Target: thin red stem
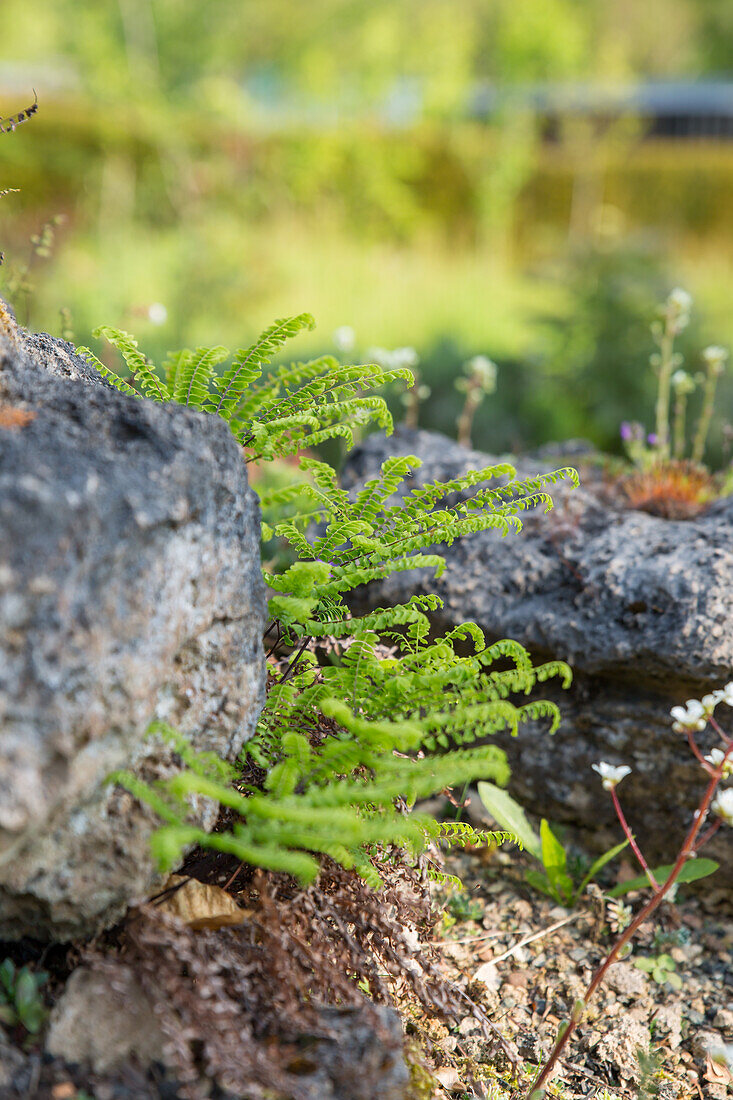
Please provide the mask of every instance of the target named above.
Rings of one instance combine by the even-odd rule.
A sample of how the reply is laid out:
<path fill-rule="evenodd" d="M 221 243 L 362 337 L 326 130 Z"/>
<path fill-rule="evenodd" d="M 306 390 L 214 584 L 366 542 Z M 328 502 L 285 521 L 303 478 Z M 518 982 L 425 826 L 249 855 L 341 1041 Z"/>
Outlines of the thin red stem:
<path fill-rule="evenodd" d="M 733 744 L 733 738 L 724 732 L 713 716 L 709 716 L 709 722 L 714 730 L 727 745 Z"/>
<path fill-rule="evenodd" d="M 714 773 L 714 768 L 706 761 L 697 745 L 692 730 L 688 728 L 686 732 L 688 743 L 693 753 L 704 769 L 711 775 Z"/>
<path fill-rule="evenodd" d="M 639 847 L 629 827 L 622 810 L 620 804 L 615 787 L 611 787 L 611 794 L 615 810 L 623 830 L 638 861 L 647 876 L 652 887 L 655 892 L 660 888 Z"/>
<path fill-rule="evenodd" d="M 720 819 L 717 819 L 696 843 L 695 850 L 697 851 L 707 843 L 718 830 L 722 823 Z"/>

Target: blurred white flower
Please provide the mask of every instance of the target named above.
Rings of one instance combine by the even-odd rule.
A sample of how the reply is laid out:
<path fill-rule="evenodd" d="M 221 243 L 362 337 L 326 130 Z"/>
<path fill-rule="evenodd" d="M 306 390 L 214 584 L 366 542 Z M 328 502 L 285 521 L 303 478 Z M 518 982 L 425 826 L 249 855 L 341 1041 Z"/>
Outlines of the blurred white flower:
<path fill-rule="evenodd" d="M 711 812 L 722 819 L 727 824 L 733 826 L 733 788 L 728 788 L 719 792 L 711 805 Z"/>
<path fill-rule="evenodd" d="M 498 368 L 494 362 L 484 355 L 476 355 L 465 363 L 465 369 L 471 373 L 475 379 L 479 381 L 483 389 L 488 393 L 494 392 L 496 385 Z"/>
<path fill-rule="evenodd" d="M 355 331 L 352 326 L 345 325 L 337 327 L 333 334 L 333 342 L 337 349 L 343 352 L 350 351 L 355 347 L 356 337 Z"/>
<path fill-rule="evenodd" d="M 686 327 L 689 322 L 689 315 L 692 305 L 692 299 L 688 292 L 680 288 L 674 288 L 668 296 L 666 303 L 666 312 L 670 320 L 673 322 L 675 330 L 679 333 Z"/>
<path fill-rule="evenodd" d="M 712 373 L 719 374 L 724 370 L 725 364 L 728 358 L 728 352 L 725 348 L 718 346 L 709 346 L 703 350 L 702 357 L 707 367 Z"/>
<path fill-rule="evenodd" d="M 416 397 L 418 401 L 424 401 L 429 397 L 432 391 L 429 386 L 422 384 L 418 384 L 412 387 L 408 391 L 401 394 L 400 397 L 402 404 L 407 405 L 411 404 Z"/>
<path fill-rule="evenodd" d="M 669 295 L 667 300 L 667 304 L 680 312 L 689 312 L 692 306 L 693 301 L 691 296 L 688 292 L 681 288 L 677 287 L 672 290 Z"/>
<path fill-rule="evenodd" d="M 671 716 L 674 720 L 672 729 L 676 732 L 697 732 L 703 730 L 707 723 L 707 718 L 704 705 L 699 700 L 689 699 L 684 706 L 676 706 L 671 709 Z"/>
<path fill-rule="evenodd" d="M 671 379 L 672 386 L 678 394 L 688 394 L 693 392 L 695 388 L 695 381 L 689 373 L 681 369 L 674 372 Z"/>
<path fill-rule="evenodd" d="M 412 368 L 418 364 L 419 357 L 414 347 L 402 347 L 391 350 L 380 347 L 367 348 L 366 356 L 367 360 L 379 364 L 384 370 L 391 370 L 405 368 Z"/>
<path fill-rule="evenodd" d="M 412 368 L 418 363 L 419 357 L 415 347 L 408 347 L 395 348 L 392 354 L 392 368 Z"/>
<path fill-rule="evenodd" d="M 366 359 L 371 362 L 374 362 L 385 368 L 391 359 L 392 353 L 387 349 L 377 346 L 367 348 L 366 355 Z"/>
<path fill-rule="evenodd" d="M 722 778 L 728 778 L 733 772 L 733 760 L 729 756 L 726 760 L 726 753 L 722 750 L 718 748 L 714 748 L 704 758 L 713 768 L 718 769 L 725 759 L 722 775 Z"/>
<path fill-rule="evenodd" d="M 626 765 L 616 766 L 603 762 L 591 766 L 597 772 L 601 778 L 604 789 L 609 790 L 613 790 L 626 775 L 630 774 L 632 769 Z"/>
<path fill-rule="evenodd" d="M 151 323 L 157 325 L 165 324 L 168 318 L 168 311 L 165 305 L 159 302 L 155 302 L 150 305 L 148 309 L 148 318 Z"/>

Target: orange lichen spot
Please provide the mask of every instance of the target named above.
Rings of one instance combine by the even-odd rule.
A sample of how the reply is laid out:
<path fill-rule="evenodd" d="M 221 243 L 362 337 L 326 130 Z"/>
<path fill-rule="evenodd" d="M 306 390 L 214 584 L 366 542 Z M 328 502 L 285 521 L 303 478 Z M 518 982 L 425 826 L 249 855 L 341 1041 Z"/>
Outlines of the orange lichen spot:
<path fill-rule="evenodd" d="M 36 417 L 36 413 L 34 412 L 10 406 L 6 406 L 0 405 L 0 429 L 16 430 L 25 426 Z"/>

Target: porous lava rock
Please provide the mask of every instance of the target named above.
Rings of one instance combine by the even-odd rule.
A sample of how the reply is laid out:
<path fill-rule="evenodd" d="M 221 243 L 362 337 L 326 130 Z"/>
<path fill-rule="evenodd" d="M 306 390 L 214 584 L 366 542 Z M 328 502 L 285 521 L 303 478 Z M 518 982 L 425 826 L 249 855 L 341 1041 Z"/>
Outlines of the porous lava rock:
<path fill-rule="evenodd" d="M 106 781 L 114 769 L 127 768 L 149 781 L 170 773 L 175 761 L 170 749 L 145 734 L 152 720 L 160 718 L 185 734 L 195 750 L 211 750 L 232 761 L 252 734 L 264 699 L 265 668 L 261 640 L 266 605 L 259 560 L 259 511 L 240 450 L 225 423 L 214 416 L 119 394 L 67 344 L 43 334 L 30 334 L 6 322 L 0 328 L 0 938 L 70 939 L 88 935 L 117 919 L 129 901 L 147 892 L 156 878 L 147 843 L 157 820 L 128 794 Z M 215 807 L 202 801 L 195 809 L 201 826 L 212 827 Z"/>
<path fill-rule="evenodd" d="M 575 674 L 572 689 L 564 692 L 550 683 L 541 685 L 541 694 L 558 702 L 563 716 L 560 729 L 550 738 L 537 723 L 524 726 L 517 738 L 500 737 L 512 767 L 511 791 L 534 813 L 581 828 L 592 847 L 608 846 L 619 836 L 615 815 L 590 765 L 600 760 L 631 765 L 633 772 L 620 790 L 635 830 L 654 860 L 665 861 L 675 855 L 707 779 L 681 736 L 671 730 L 670 707 L 733 680 L 733 497 L 716 501 L 694 520 L 674 521 L 636 511 L 610 499 L 599 475 L 592 475 L 576 490 L 566 483 L 550 488 L 556 507 L 547 515 L 541 507 L 522 514 L 524 531 L 503 538 L 493 529 L 438 548 L 448 561 L 445 573 L 436 581 L 426 570 L 399 573 L 359 591 L 355 606 L 363 609 L 407 600 L 412 594 L 435 590 L 445 603 L 435 622 L 442 629 L 467 620 L 477 621 L 491 639 L 510 637 L 524 644 L 537 660 L 556 658 L 569 662 Z M 424 464 L 413 474 L 413 484 L 449 478 L 500 459 L 468 449 L 437 433 L 400 428 L 389 440 L 374 434 L 350 455 L 342 482 L 352 488 L 375 474 L 388 455 L 415 454 Z M 733 887 L 732 831 L 723 828 L 704 850 L 722 863 L 713 886 Z M 576 463 L 578 456 L 557 451 L 510 459 L 521 477 Z M 733 732 L 733 712 L 721 705 L 720 718 Z M 703 748 L 716 744 L 703 735 Z"/>

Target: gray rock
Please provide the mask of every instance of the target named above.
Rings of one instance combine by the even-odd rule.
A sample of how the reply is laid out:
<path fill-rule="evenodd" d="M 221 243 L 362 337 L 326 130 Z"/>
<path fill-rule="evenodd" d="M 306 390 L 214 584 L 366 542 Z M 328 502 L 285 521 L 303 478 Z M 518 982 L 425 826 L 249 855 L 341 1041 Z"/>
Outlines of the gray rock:
<path fill-rule="evenodd" d="M 362 1008 L 324 1007 L 319 1010 L 320 1021 L 331 1034 L 328 1039 L 320 1038 L 309 1045 L 313 1067 L 312 1080 L 305 1078 L 315 1100 L 373 1100 L 376 1096 L 383 1100 L 406 1100 L 411 1094 L 409 1071 L 404 1059 L 402 1027 L 399 1013 L 387 1007 L 368 1005 Z"/>
<path fill-rule="evenodd" d="M 622 1078 L 630 1078 L 637 1081 L 641 1074 L 638 1051 L 648 1052 L 650 1042 L 650 1034 L 648 1028 L 640 1021 L 630 1014 L 621 1016 L 603 1036 L 594 1050 L 594 1056 L 598 1061 L 608 1063 L 615 1068 Z"/>
<path fill-rule="evenodd" d="M 167 1038 L 143 989 L 130 969 L 119 967 L 111 984 L 108 975 L 83 966 L 73 973 L 51 1015 L 46 1040 L 46 1051 L 66 1062 L 89 1067 L 96 1073 L 104 1074 L 122 1069 L 131 1059 L 144 1070 L 156 1062 L 166 1063 Z M 293 1044 L 300 1094 L 320 1100 L 405 1100 L 409 1094 L 410 1074 L 404 1058 L 401 1020 L 396 1010 L 366 1004 L 362 1007 L 318 1007 L 318 1034 L 298 1036 Z"/>
<path fill-rule="evenodd" d="M 358 593 L 357 608 L 405 601 L 412 593 L 435 590 L 445 603 L 435 620 L 440 629 L 473 619 L 493 638 L 512 637 L 526 645 L 536 659 L 560 658 L 573 665 L 575 680 L 569 693 L 544 684 L 540 693 L 558 702 L 564 715 L 561 728 L 551 739 L 536 725 L 525 726 L 518 738 L 500 738 L 513 769 L 511 789 L 533 813 L 583 828 L 586 841 L 599 848 L 618 840 L 618 826 L 610 804 L 590 766 L 600 760 L 631 765 L 635 773 L 623 782 L 622 795 L 635 831 L 655 861 L 668 860 L 677 850 L 706 782 L 681 736 L 671 730 L 669 707 L 719 686 L 733 678 L 733 497 L 717 502 L 695 520 L 677 522 L 610 505 L 594 480 L 574 491 L 564 484 L 551 489 L 557 507 L 547 515 L 540 509 L 523 514 L 524 532 L 503 539 L 491 530 L 438 549 L 447 559 L 447 570 L 437 582 L 424 571 L 397 574 Z M 374 434 L 350 456 L 343 482 L 350 487 L 373 475 L 387 455 L 413 453 L 425 463 L 414 475 L 416 483 L 445 478 L 498 460 L 493 456 L 470 451 L 438 434 L 400 429 L 389 440 Z M 733 885 L 730 830 L 721 830 L 704 852 L 721 861 L 715 885 Z M 554 468 L 545 461 L 513 459 L 520 475 L 536 474 Z M 722 706 L 721 719 L 730 725 L 730 712 Z"/>
<path fill-rule="evenodd" d="M 0 1025 L 0 1098 L 12 1095 L 10 1090 L 16 1076 L 22 1072 L 25 1067 L 27 1061 L 22 1052 L 8 1041 L 2 1027 Z"/>
<path fill-rule="evenodd" d="M 213 750 L 231 761 L 251 735 L 264 699 L 265 670 L 261 639 L 265 607 L 259 560 L 259 514 L 238 447 L 224 422 L 202 413 L 121 395 L 61 341 L 17 330 L 0 338 L 0 454 L 0 937 L 72 938 L 87 935 L 117 918 L 129 900 L 147 892 L 156 879 L 147 844 L 156 819 L 124 792 L 105 783 L 110 771 L 129 767 L 148 780 L 168 774 L 175 763 L 170 750 L 144 736 L 151 719 L 162 718 L 188 736 L 195 750 Z M 213 825 L 214 806 L 202 802 L 196 813 L 204 828 Z"/>
<path fill-rule="evenodd" d="M 130 970 L 119 969 L 114 983 L 110 983 L 108 976 L 80 966 L 69 978 L 62 996 L 51 1014 L 45 1044 L 48 1052 L 70 1063 L 89 1065 L 94 1072 L 102 1074 L 118 1069 L 133 1057 L 139 1065 L 150 1066 L 159 1056 L 166 1040 L 142 988 Z"/>

